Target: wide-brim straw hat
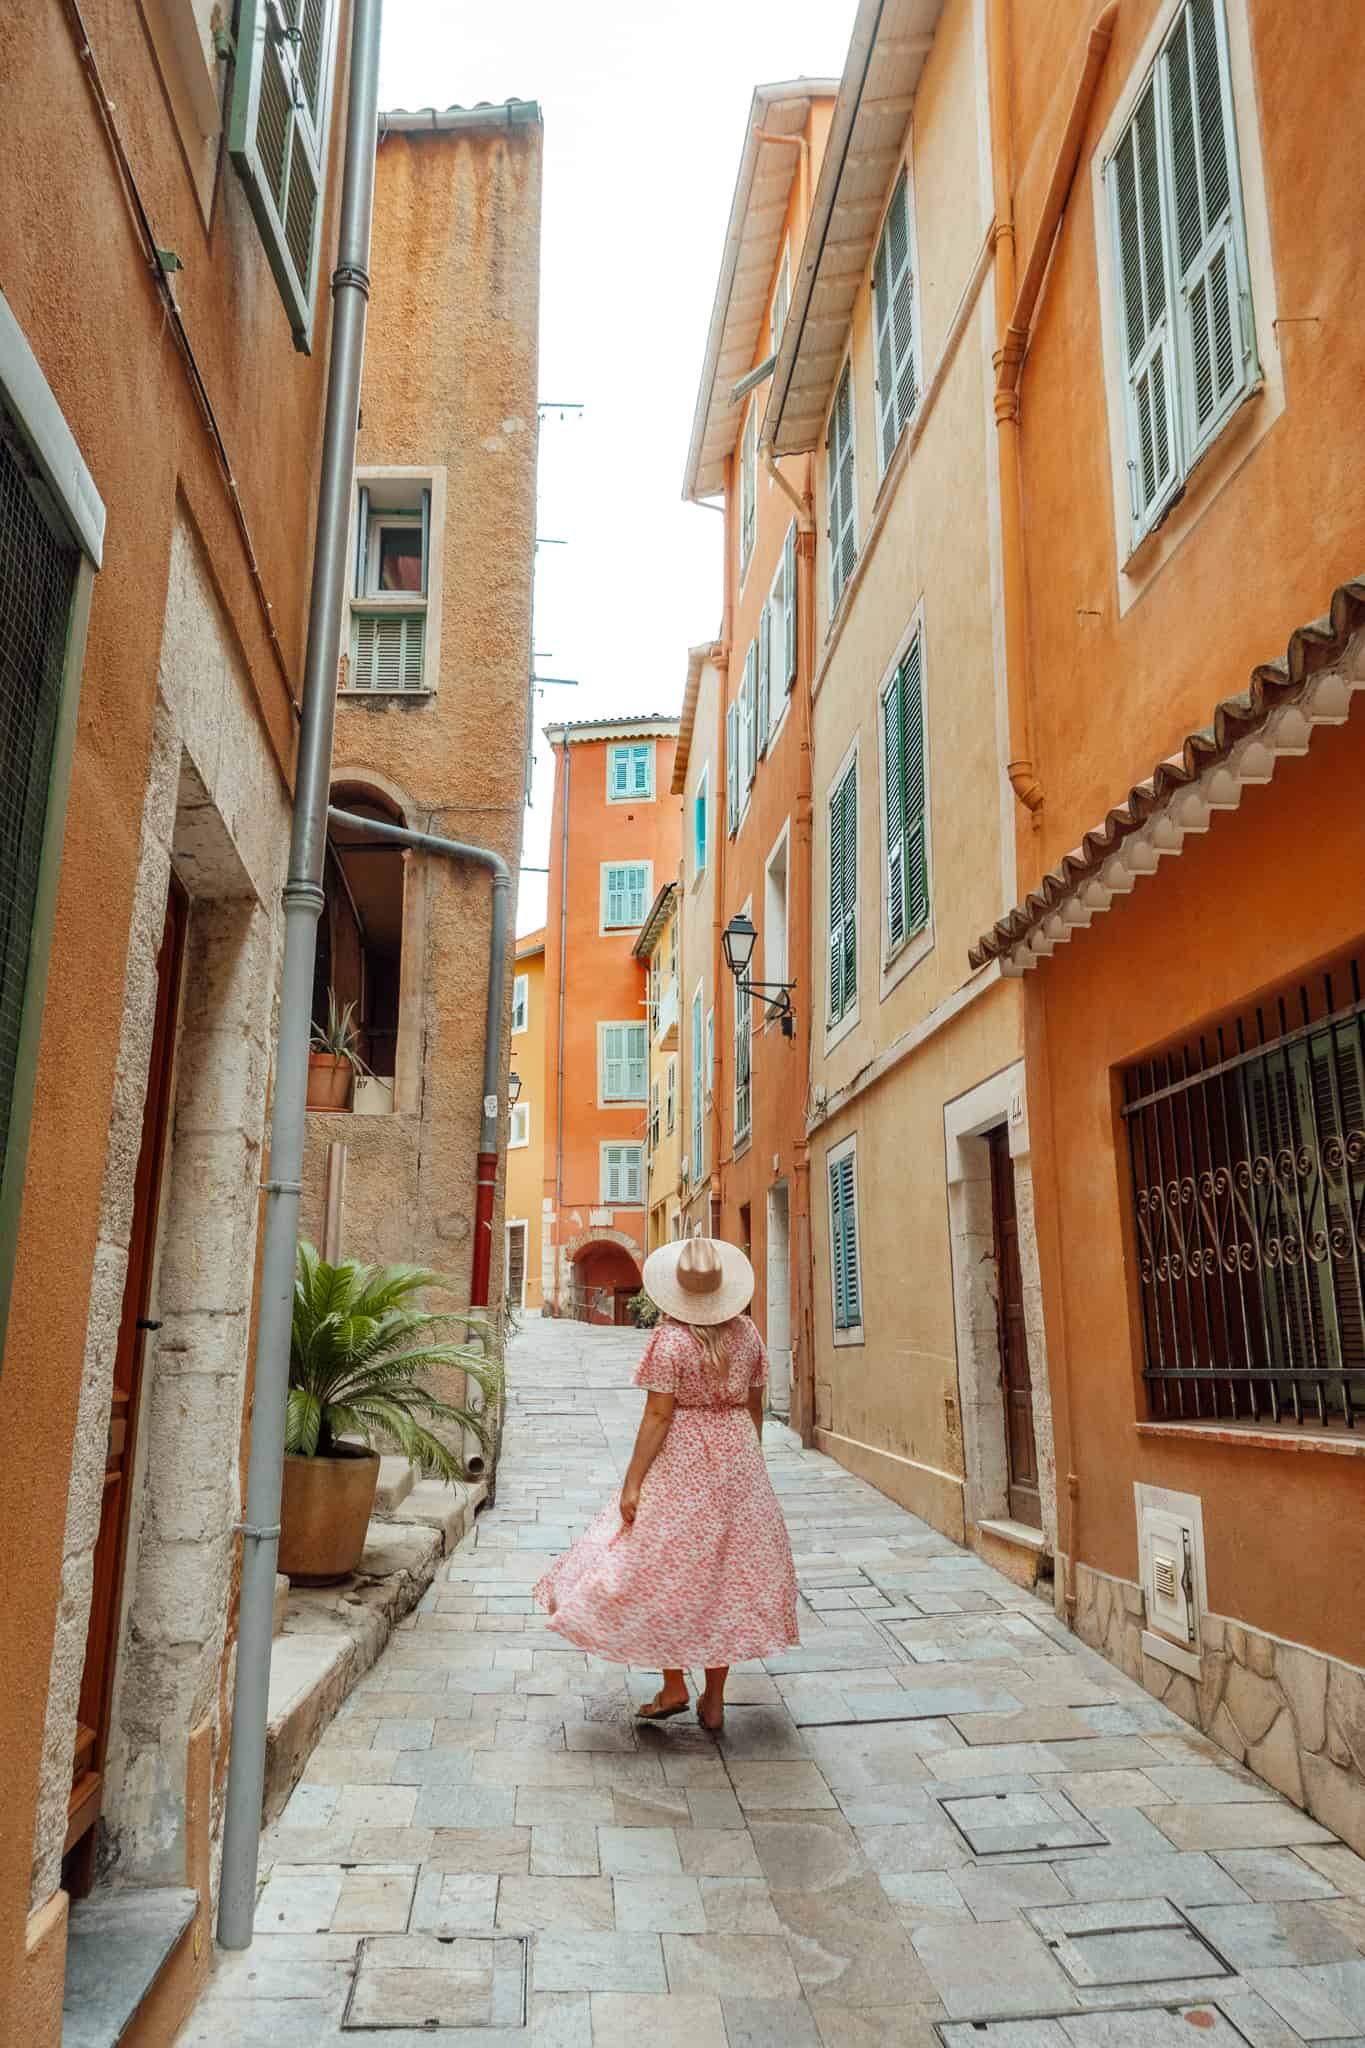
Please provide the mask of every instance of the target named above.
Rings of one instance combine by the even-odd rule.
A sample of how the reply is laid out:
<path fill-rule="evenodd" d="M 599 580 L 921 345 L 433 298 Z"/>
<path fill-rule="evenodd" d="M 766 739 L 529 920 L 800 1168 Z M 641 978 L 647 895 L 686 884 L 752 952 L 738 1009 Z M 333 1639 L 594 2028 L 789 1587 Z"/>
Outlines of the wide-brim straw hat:
<path fill-rule="evenodd" d="M 644 1291 L 666 1316 L 683 1323 L 705 1326 L 719 1325 L 745 1312 L 754 1297 L 754 1272 L 748 1257 L 736 1246 L 717 1239 L 694 1237 L 660 1246 L 646 1259 L 643 1276 Z"/>

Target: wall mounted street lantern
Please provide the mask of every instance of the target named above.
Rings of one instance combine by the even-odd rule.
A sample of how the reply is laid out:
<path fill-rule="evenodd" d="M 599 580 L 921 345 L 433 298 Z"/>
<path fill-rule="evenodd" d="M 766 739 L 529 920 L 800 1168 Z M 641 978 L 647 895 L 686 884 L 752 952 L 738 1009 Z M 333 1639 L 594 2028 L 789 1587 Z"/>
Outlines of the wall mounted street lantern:
<path fill-rule="evenodd" d="M 508 1098 L 509 1106 L 515 1106 L 520 1096 L 522 1085 L 521 1077 L 516 1072 L 509 1072 L 508 1083 Z"/>
<path fill-rule="evenodd" d="M 747 997 L 761 996 L 767 1004 L 767 1017 L 777 1017 L 784 1037 L 791 1039 L 795 1033 L 795 1017 L 790 997 L 794 983 L 772 983 L 751 981 L 748 973 L 758 935 L 750 919 L 742 912 L 731 918 L 722 935 L 722 945 L 727 965 L 735 979 L 738 994 Z"/>

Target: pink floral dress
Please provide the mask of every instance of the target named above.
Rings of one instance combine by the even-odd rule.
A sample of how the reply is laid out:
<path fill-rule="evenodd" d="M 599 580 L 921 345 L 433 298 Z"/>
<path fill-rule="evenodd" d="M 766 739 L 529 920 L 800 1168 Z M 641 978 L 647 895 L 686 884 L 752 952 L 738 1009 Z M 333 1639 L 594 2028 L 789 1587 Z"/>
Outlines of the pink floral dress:
<path fill-rule="evenodd" d="M 744 1317 L 725 1373 L 712 1369 L 689 1327 L 666 1319 L 657 1326 L 644 1353 L 634 1384 L 677 1398 L 668 1434 L 644 1481 L 635 1523 L 626 1525 L 615 1500 L 534 1588 L 534 1598 L 551 1613 L 550 1627 L 572 1643 L 607 1660 L 645 1669 L 716 1667 L 764 1658 L 798 1643 L 796 1578 L 788 1535 L 747 1405 L 750 1390 L 767 1381 L 767 1355 L 755 1325 Z"/>

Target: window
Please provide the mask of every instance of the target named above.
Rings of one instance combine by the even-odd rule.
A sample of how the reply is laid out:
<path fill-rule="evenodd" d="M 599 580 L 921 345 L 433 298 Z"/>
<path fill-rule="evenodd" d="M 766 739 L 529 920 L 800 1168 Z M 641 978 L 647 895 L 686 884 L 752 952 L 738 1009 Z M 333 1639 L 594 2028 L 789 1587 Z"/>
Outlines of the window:
<path fill-rule="evenodd" d="M 757 660 L 756 642 L 751 642 L 747 653 L 740 697 L 741 741 L 743 762 L 742 801 L 747 803 L 747 792 L 755 779 L 757 760 Z"/>
<path fill-rule="evenodd" d="M 525 1304 L 526 1253 L 528 1226 L 524 1220 L 506 1224 L 506 1299 L 513 1308 L 522 1308 Z"/>
<path fill-rule="evenodd" d="M 771 602 L 766 600 L 761 612 L 757 643 L 757 686 L 755 719 L 756 735 L 756 755 L 766 755 L 771 721 L 770 702 L 770 664 Z"/>
<path fill-rule="evenodd" d="M 886 928 L 888 952 L 895 951 L 910 934 L 923 928 L 929 915 L 925 734 L 925 710 L 921 637 L 918 631 L 882 699 L 883 749 L 885 786 Z"/>
<path fill-rule="evenodd" d="M 797 605 L 796 526 L 793 520 L 785 539 L 780 567 L 774 581 L 766 613 L 770 699 L 780 699 L 790 692 L 795 680 L 797 657 Z M 772 710 L 770 703 L 769 727 L 780 723 L 781 709 Z"/>
<path fill-rule="evenodd" d="M 386 1105 L 392 1109 L 397 1092 L 402 1004 L 405 874 L 403 848 L 377 839 L 362 823 L 353 826 L 329 822 L 323 879 L 324 905 L 317 932 L 312 1020 L 321 1026 L 327 1022 L 330 990 L 341 1007 L 353 1004 L 361 1054 L 375 1078 L 394 1084 Z M 362 785 L 342 783 L 332 787 L 331 805 L 357 818 L 402 827 L 407 821 L 391 800 Z"/>
<path fill-rule="evenodd" d="M 520 1149 L 528 1146 L 530 1142 L 530 1103 L 521 1102 L 512 1106 L 510 1121 L 509 1149 Z"/>
<path fill-rule="evenodd" d="M 637 1207 L 642 1199 L 642 1148 L 637 1144 L 611 1144 L 602 1146 L 601 1200 L 606 1207 Z"/>
<path fill-rule="evenodd" d="M 0 295 L 0 386 L 4 431 L 0 436 L 0 1341 L 3 1335 L 13 1275 L 50 946 L 62 847 L 89 598 L 102 547 L 105 507 L 23 335 Z"/>
<path fill-rule="evenodd" d="M 827 536 L 830 555 L 830 606 L 831 616 L 837 608 L 857 557 L 853 407 L 851 365 L 846 365 L 838 385 L 831 412 L 826 444 L 828 506 Z"/>
<path fill-rule="evenodd" d="M 649 960 L 649 1013 L 651 1037 L 657 1036 L 659 1027 L 660 1005 L 661 960 L 657 949 Z"/>
<path fill-rule="evenodd" d="M 1365 1203 L 1365 1019 L 1359 958 L 1287 992 L 1134 1068 L 1125 1076 L 1125 1120 L 1132 1177 L 1132 1222 L 1149 1410 L 1156 1419 L 1351 1430 L 1365 1426 L 1365 1262 L 1358 1237 Z"/>
<path fill-rule="evenodd" d="M 831 1023 L 837 1022 L 852 1008 L 857 992 L 857 770 L 856 757 L 836 786 L 830 801 L 829 824 L 829 1013 Z"/>
<path fill-rule="evenodd" d="M 637 930 L 643 923 L 650 905 L 652 885 L 652 863 L 602 864 L 602 930 L 624 929 Z"/>
<path fill-rule="evenodd" d="M 1189 0 L 1181 9 L 1106 170 L 1116 265 L 1125 385 L 1133 542 L 1158 523 L 1204 451 L 1248 388 L 1256 372 L 1249 275 L 1222 0 Z"/>
<path fill-rule="evenodd" d="M 673 1134 L 676 1124 L 677 1062 L 675 1057 L 670 1057 L 667 1063 L 666 1074 L 666 1133 Z"/>
<path fill-rule="evenodd" d="M 649 1142 L 651 1151 L 657 1151 L 660 1143 L 661 1132 L 660 1113 L 660 1083 L 657 1077 L 651 1084 L 650 1093 Z"/>
<path fill-rule="evenodd" d="M 739 759 L 740 705 L 736 700 L 727 707 L 726 726 L 727 831 L 732 837 L 737 830 L 739 818 L 739 789 L 740 763 Z"/>
<path fill-rule="evenodd" d="M 746 994 L 736 985 L 734 995 L 734 1082 L 733 1087 L 734 1141 L 737 1146 L 750 1135 L 752 1106 L 751 1063 L 752 1039 L 752 997 Z M 744 915 L 751 915 L 751 904 L 745 904 Z"/>
<path fill-rule="evenodd" d="M 715 1043 L 714 1008 L 708 1008 L 706 1015 L 705 1042 L 706 1065 L 705 1084 L 706 1097 L 709 1102 L 714 1094 L 715 1066 Z"/>
<path fill-rule="evenodd" d="M 753 551 L 756 523 L 756 453 L 757 405 L 751 402 L 746 418 L 741 443 L 740 492 L 740 574 L 742 579 Z"/>
<path fill-rule="evenodd" d="M 878 397 L 880 462 L 883 471 L 889 463 L 903 429 L 914 412 L 917 400 L 915 365 L 914 296 L 907 172 L 902 168 L 878 242 L 873 273 L 877 393 Z"/>
<path fill-rule="evenodd" d="M 651 741 L 610 746 L 607 750 L 608 802 L 652 801 L 655 793 L 655 743 Z"/>
<path fill-rule="evenodd" d="M 708 829 L 709 772 L 703 772 L 694 798 L 693 817 L 694 843 L 694 872 L 699 875 L 705 870 L 708 858 Z"/>
<path fill-rule="evenodd" d="M 644 1023 L 599 1023 L 599 1093 L 602 1101 L 645 1102 L 647 1090 L 647 1032 Z"/>
<path fill-rule="evenodd" d="M 789 248 L 784 246 L 783 254 L 775 285 L 771 317 L 771 350 L 775 355 L 780 348 L 790 304 L 790 267 Z"/>
<path fill-rule="evenodd" d="M 830 1216 L 831 1284 L 835 1337 L 861 1334 L 862 1323 L 856 1180 L 856 1140 L 850 1140 L 829 1155 L 828 1170 Z"/>
<path fill-rule="evenodd" d="M 356 541 L 346 693 L 418 692 L 431 686 L 428 668 L 428 606 L 432 519 L 432 481 L 400 476 L 370 476 L 358 486 L 355 525 Z"/>
<path fill-rule="evenodd" d="M 236 61 L 228 123 L 229 149 L 244 186 L 293 330 L 295 347 L 307 353 L 311 342 L 322 215 L 336 12 L 334 0 L 242 0 L 236 31 Z"/>
<path fill-rule="evenodd" d="M 511 1028 L 514 1035 L 524 1033 L 528 1028 L 529 990 L 529 974 L 517 974 L 514 978 L 514 984 Z"/>
<path fill-rule="evenodd" d="M 691 1178 L 695 1185 L 704 1177 L 703 1134 L 702 1018 L 702 996 L 699 990 L 693 995 L 691 1017 Z"/>

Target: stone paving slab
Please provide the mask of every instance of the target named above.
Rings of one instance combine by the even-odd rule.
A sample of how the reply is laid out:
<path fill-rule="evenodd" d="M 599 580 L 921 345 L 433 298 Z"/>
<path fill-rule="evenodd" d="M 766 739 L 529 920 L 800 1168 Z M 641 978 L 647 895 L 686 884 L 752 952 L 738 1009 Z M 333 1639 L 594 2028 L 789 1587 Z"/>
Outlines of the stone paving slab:
<path fill-rule="evenodd" d="M 793 1536 L 801 1589 L 802 1648 L 733 1674 L 726 1730 L 717 1741 L 688 1718 L 650 1729 L 633 1721 L 658 1676 L 625 1671 L 559 1643 L 529 1599 L 544 1564 L 620 1485 L 641 1403 L 629 1384 L 641 1343 L 635 1334 L 536 1321 L 516 1340 L 498 1504 L 468 1532 L 323 1733 L 284 1812 L 265 1835 L 254 1948 L 220 1958 L 181 2040 L 189 2048 L 334 2048 L 371 2038 L 390 2048 L 899 2048 L 1241 2048 L 1365 2048 L 1365 1862 L 1068 1634 L 1048 1607 L 846 1472 L 770 1427 L 764 1448 Z"/>

